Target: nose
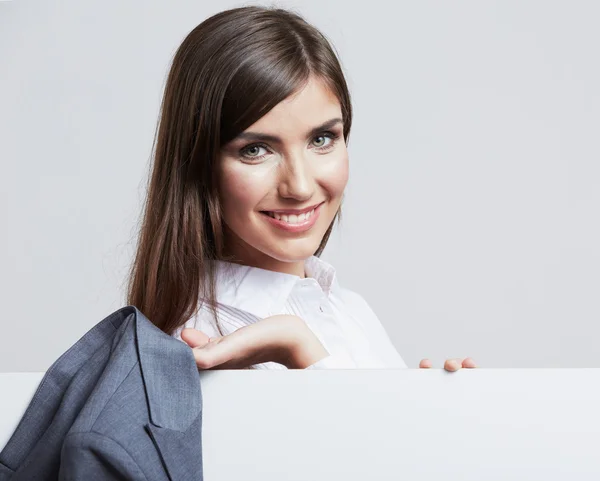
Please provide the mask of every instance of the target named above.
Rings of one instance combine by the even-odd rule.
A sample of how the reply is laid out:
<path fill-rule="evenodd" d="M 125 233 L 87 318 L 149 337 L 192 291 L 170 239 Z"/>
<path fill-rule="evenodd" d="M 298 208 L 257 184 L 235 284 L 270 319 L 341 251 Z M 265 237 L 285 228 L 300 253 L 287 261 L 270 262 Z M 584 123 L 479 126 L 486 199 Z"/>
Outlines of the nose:
<path fill-rule="evenodd" d="M 306 159 L 299 155 L 289 155 L 282 164 L 281 175 L 279 181 L 278 190 L 281 197 L 295 200 L 300 202 L 309 200 L 313 195 L 315 187 L 315 182 L 314 175 Z"/>

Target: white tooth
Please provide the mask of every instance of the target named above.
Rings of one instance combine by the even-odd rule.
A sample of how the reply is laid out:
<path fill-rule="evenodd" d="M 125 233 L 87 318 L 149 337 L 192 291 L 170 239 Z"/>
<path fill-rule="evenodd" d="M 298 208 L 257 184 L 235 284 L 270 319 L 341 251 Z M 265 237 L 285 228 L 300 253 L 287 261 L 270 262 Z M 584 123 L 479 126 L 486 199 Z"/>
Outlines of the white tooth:
<path fill-rule="evenodd" d="M 300 223 L 305 221 L 311 217 L 315 211 L 314 209 L 308 212 L 297 215 L 293 214 L 288 215 L 284 214 L 280 214 L 273 212 L 269 212 L 269 215 L 275 219 L 284 221 L 291 224 Z"/>

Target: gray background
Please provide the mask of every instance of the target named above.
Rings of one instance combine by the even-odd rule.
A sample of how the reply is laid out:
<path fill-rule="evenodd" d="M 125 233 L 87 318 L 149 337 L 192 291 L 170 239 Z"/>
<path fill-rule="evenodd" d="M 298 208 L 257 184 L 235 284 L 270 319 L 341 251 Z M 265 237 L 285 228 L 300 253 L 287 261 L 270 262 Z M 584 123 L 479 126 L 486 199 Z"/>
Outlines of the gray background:
<path fill-rule="evenodd" d="M 533 367 L 599 367 L 600 205 L 599 129 L 600 125 L 599 4 L 593 1 L 441 1 L 352 3 L 339 1 L 276 2 L 297 10 L 329 37 L 342 58 L 356 112 L 349 145 L 351 169 L 342 228 L 334 235 L 323 257 L 337 267 L 341 284 L 361 293 L 380 317 L 402 357 L 412 369 L 426 356 L 440 368 L 446 358 L 471 356 L 484 368 Z M 170 58 L 189 31 L 211 14 L 244 3 L 221 1 L 17 1 L 0 3 L 0 220 L 3 230 L 0 239 L 0 371 L 43 371 L 87 330 L 124 303 L 124 281 L 135 246 L 135 226 L 141 206 L 160 101 Z"/>

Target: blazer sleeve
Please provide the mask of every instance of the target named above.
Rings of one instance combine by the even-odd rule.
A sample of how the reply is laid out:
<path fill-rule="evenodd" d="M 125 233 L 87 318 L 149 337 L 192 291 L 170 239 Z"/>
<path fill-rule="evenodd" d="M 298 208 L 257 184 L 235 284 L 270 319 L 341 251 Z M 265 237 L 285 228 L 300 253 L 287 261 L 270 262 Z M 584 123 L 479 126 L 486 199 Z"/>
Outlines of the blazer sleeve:
<path fill-rule="evenodd" d="M 58 481 L 149 481 L 138 465 L 124 447 L 112 439 L 101 434 L 93 432 L 70 433 L 65 438 L 62 448 Z"/>

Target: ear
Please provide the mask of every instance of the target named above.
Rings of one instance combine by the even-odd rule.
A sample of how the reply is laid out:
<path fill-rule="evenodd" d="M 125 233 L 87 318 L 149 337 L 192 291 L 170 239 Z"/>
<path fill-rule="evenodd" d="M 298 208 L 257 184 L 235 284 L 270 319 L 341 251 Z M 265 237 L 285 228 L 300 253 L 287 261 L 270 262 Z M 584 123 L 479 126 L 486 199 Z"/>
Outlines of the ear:
<path fill-rule="evenodd" d="M 192 348 L 205 346 L 209 341 L 209 336 L 202 332 L 196 329 L 190 328 L 184 328 L 180 334 L 182 340 L 188 344 Z"/>

